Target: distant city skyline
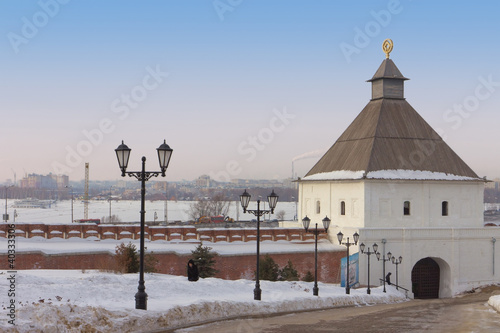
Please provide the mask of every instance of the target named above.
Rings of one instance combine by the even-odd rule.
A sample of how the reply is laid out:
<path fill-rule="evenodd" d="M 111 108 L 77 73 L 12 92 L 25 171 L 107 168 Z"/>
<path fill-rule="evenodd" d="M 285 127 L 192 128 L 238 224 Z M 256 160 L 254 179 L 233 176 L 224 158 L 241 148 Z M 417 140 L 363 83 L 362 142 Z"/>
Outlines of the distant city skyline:
<path fill-rule="evenodd" d="M 217 0 L 197 3 L 178 0 L 165 2 L 40 0 L 35 2 L 4 1 L 0 3 L 0 24 L 1 98 L 2 114 L 0 182 L 31 173 L 68 175 L 71 182 L 85 179 L 84 164 L 90 163 L 90 180 L 121 180 L 114 150 L 123 140 L 132 149 L 129 170 L 140 170 L 141 156 L 147 156 L 147 170 L 158 170 L 156 149 L 165 139 L 174 151 L 164 181 L 192 180 L 204 174 L 221 182 L 235 178 L 258 179 L 286 179 L 294 173 L 301 178 L 337 139 L 368 102 L 371 96 L 369 80 L 385 57 L 381 48 L 384 39 L 390 38 L 395 42 L 391 57 L 404 76 L 411 79 L 405 83 L 405 98 L 478 175 L 494 179 L 500 175 L 500 142 L 497 137 L 500 114 L 500 82 L 499 3 L 495 1 L 472 2 L 391 0 L 345 2 L 292 0 L 286 2 Z"/>

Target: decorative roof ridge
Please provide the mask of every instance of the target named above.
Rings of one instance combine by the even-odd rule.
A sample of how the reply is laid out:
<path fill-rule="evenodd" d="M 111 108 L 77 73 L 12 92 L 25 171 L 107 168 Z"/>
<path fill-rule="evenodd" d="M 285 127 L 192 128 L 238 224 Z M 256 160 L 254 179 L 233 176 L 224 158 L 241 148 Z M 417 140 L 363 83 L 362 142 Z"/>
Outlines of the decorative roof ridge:
<path fill-rule="evenodd" d="M 385 99 L 402 100 L 406 100 L 406 98 L 402 97 L 391 97 L 381 96 L 383 97 L 379 97 L 370 99 L 370 101 L 373 101 Z"/>

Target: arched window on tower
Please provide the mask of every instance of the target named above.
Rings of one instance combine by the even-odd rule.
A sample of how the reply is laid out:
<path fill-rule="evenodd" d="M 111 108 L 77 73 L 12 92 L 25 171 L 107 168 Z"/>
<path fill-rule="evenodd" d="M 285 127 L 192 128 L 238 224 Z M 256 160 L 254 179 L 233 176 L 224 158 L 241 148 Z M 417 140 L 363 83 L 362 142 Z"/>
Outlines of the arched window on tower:
<path fill-rule="evenodd" d="M 443 201 L 442 204 L 442 216 L 448 216 L 448 201 Z"/>
<path fill-rule="evenodd" d="M 341 201 L 340 206 L 340 215 L 345 215 L 345 210 L 346 212 L 345 205 L 345 201 Z"/>
<path fill-rule="evenodd" d="M 410 214 L 410 201 L 404 201 L 404 214 L 405 216 L 409 216 Z"/>
<path fill-rule="evenodd" d="M 320 202 L 318 199 L 316 202 L 316 214 L 320 214 L 321 212 Z"/>

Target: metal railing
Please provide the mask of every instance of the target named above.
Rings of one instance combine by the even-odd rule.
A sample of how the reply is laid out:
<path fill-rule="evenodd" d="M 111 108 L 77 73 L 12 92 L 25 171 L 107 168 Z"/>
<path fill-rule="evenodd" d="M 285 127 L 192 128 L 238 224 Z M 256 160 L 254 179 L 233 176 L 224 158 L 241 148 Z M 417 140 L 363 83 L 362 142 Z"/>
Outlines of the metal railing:
<path fill-rule="evenodd" d="M 398 289 L 401 289 L 405 291 L 405 297 L 408 298 L 408 294 L 409 290 L 401 286 L 391 282 L 389 285 L 394 286 Z M 379 279 L 381 283 L 381 285 L 384 283 L 384 279 Z"/>

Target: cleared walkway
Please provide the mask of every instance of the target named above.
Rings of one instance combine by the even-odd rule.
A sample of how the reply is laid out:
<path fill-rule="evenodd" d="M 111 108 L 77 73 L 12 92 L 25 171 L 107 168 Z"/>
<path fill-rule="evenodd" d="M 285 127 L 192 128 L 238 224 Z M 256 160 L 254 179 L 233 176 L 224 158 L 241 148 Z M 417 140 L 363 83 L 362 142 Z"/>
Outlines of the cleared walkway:
<path fill-rule="evenodd" d="M 369 333 L 416 332 L 500 332 L 500 314 L 491 308 L 487 303 L 490 296 L 500 294 L 500 286 L 486 287 L 481 291 L 450 299 L 414 300 L 405 303 L 371 306 L 354 307 L 301 313 L 281 316 L 227 321 L 175 331 L 176 333 L 199 332 L 211 333 L 236 332 L 254 333 L 259 332 L 280 333 L 309 332 L 365 332 Z"/>

